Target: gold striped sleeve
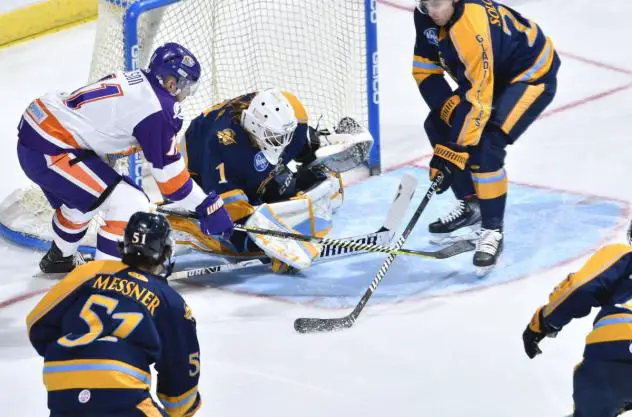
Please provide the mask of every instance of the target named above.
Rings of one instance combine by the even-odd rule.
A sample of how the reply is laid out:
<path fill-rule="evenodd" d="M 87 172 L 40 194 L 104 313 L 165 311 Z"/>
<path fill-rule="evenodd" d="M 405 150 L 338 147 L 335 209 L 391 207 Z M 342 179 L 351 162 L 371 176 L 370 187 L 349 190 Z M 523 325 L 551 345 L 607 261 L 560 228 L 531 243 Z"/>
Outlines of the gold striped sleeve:
<path fill-rule="evenodd" d="M 604 247 L 594 253 L 579 271 L 571 275 L 556 287 L 549 297 L 549 302 L 544 308 L 543 314 L 545 318 L 552 313 L 567 299 L 578 289 L 597 278 L 626 254 L 632 252 L 632 248 L 628 245 L 622 244 L 612 244 Z"/>
<path fill-rule="evenodd" d="M 457 138 L 457 143 L 465 146 L 470 145 L 475 145 L 479 142 L 483 129 L 491 116 L 494 85 L 494 76 L 493 72 L 494 62 L 490 27 L 485 9 L 482 5 L 468 3 L 461 18 L 456 22 L 450 30 L 450 37 L 461 62 L 464 66 L 464 74 L 470 85 L 465 96 L 467 101 L 471 104 L 471 108 L 464 120 Z"/>
<path fill-rule="evenodd" d="M 444 71 L 440 66 L 438 62 L 428 59 L 418 55 L 413 56 L 412 75 L 419 86 L 425 79 L 434 74 L 443 75 Z"/>

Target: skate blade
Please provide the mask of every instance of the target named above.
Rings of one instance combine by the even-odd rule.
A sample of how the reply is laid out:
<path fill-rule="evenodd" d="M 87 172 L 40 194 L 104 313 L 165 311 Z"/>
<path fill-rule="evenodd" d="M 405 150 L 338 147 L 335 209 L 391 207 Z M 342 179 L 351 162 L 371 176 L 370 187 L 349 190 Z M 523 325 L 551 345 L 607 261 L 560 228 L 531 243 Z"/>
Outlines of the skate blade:
<path fill-rule="evenodd" d="M 480 233 L 480 227 L 466 227 L 453 232 L 449 234 L 431 234 L 430 237 L 429 242 L 434 245 L 448 245 L 456 243 L 464 240 L 471 241 L 475 241 L 479 239 Z"/>
<path fill-rule="evenodd" d="M 492 266 L 480 267 L 475 267 L 476 269 L 475 271 L 477 278 L 482 279 L 486 277 L 495 269 L 495 265 L 490 265 Z"/>

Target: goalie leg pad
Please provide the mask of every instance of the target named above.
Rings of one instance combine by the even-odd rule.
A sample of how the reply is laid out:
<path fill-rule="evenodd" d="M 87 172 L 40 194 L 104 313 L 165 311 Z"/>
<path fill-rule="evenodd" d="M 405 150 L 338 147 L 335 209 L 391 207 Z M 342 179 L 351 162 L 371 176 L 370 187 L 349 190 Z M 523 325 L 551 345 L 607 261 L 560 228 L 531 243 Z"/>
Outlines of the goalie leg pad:
<path fill-rule="evenodd" d="M 343 199 L 343 187 L 342 183 L 338 177 L 330 174 L 327 178 L 306 192 L 302 192 L 287 202 L 274 203 L 269 204 L 282 219 L 283 217 L 284 222 L 301 233 L 319 237 L 324 237 L 331 231 L 333 213 L 342 205 Z M 302 201 L 302 204 L 292 203 L 297 201 Z"/>
<path fill-rule="evenodd" d="M 201 232 L 198 221 L 177 216 L 167 216 L 168 220 L 174 231 L 174 236 L 177 244 L 189 246 L 197 250 L 225 256 L 261 256 L 260 252 L 254 253 L 241 250 L 233 244 L 232 239 L 236 239 L 237 233 L 233 234 L 231 240 L 224 239 L 219 236 L 208 236 Z"/>
<path fill-rule="evenodd" d="M 317 257 L 321 250 L 320 245 L 316 245 L 308 242 L 297 241 L 257 234 L 249 233 L 249 237 L 263 250 L 265 254 L 274 259 L 277 259 L 290 266 L 297 269 L 304 269 L 310 266 L 313 260 Z M 267 204 L 260 205 L 244 225 L 247 227 L 273 230 L 291 233 L 299 233 L 296 229 L 289 227 L 279 216 L 271 206 Z M 307 202 L 298 200 L 278 204 L 294 203 L 303 204 Z"/>

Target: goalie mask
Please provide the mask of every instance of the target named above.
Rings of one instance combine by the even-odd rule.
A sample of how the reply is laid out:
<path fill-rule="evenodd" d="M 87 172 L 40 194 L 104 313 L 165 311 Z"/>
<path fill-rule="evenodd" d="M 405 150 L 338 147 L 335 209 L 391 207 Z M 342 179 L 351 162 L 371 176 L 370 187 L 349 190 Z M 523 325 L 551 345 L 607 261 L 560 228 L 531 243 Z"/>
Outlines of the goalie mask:
<path fill-rule="evenodd" d="M 280 90 L 276 89 L 267 89 L 256 94 L 247 109 L 243 110 L 241 117 L 241 125 L 252 137 L 270 164 L 276 165 L 284 149 L 291 141 L 297 126 L 297 119 L 293 107 Z"/>

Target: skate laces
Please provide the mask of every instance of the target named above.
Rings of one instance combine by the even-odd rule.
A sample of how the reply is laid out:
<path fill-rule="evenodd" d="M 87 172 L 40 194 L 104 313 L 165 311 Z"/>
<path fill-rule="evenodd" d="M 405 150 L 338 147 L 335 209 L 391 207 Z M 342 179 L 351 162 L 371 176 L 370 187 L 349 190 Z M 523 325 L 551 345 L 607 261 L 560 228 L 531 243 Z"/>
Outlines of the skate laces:
<path fill-rule="evenodd" d="M 440 217 L 439 220 L 442 224 L 448 224 L 462 216 L 465 211 L 467 203 L 463 200 L 459 200 L 458 204 L 450 213 L 443 217 Z"/>
<path fill-rule="evenodd" d="M 499 230 L 491 229 L 482 229 L 480 237 L 478 241 L 476 251 L 479 252 L 484 252 L 492 255 L 496 253 L 498 249 L 500 243 L 502 239 L 502 234 Z"/>

